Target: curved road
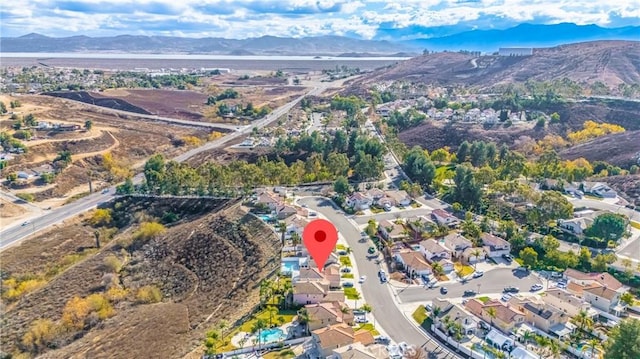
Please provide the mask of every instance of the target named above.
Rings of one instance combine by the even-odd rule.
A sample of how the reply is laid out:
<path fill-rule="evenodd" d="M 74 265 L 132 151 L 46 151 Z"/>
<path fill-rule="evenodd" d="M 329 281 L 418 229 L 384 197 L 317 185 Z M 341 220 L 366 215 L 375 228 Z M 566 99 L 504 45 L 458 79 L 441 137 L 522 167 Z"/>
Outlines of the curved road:
<path fill-rule="evenodd" d="M 330 200 L 320 197 L 308 197 L 298 200 L 298 203 L 307 205 L 308 207 L 321 213 L 337 227 L 339 231 L 348 242 L 356 261 L 359 274 L 364 275 L 371 279 L 362 285 L 363 298 L 373 307 L 376 321 L 395 342 L 405 342 L 423 347 L 430 352 L 441 352 L 438 357 L 432 354 L 431 358 L 439 357 L 443 358 L 447 356 L 439 344 L 428 337 L 426 333 L 409 323 L 395 303 L 388 284 L 382 284 L 377 280 L 379 267 L 375 262 L 366 259 L 369 243 L 359 243 L 360 231 L 342 214 L 338 213 Z M 450 359 L 453 354 L 449 354 Z"/>
<path fill-rule="evenodd" d="M 115 194 L 115 186 L 110 188 L 108 193 L 97 192 L 71 203 L 50 211 L 44 215 L 31 219 L 28 223 L 22 225 L 16 224 L 3 228 L 0 234 L 0 250 L 14 244 L 27 237 L 45 229 L 52 225 L 60 222 L 96 207 L 99 203 L 111 200 Z M 199 153 L 213 149 L 222 147 L 227 143 L 239 137 L 249 134 L 253 127 L 261 128 L 275 121 L 281 116 L 286 114 L 298 103 L 306 96 L 316 96 L 322 93 L 330 85 L 326 84 L 324 86 L 316 87 L 292 101 L 276 109 L 262 119 L 256 121 L 250 126 L 246 126 L 239 131 L 233 133 L 216 140 L 207 143 L 173 158 L 174 161 L 182 162 Z M 138 174 L 133 179 L 134 183 L 140 183 L 143 178 L 143 174 Z"/>

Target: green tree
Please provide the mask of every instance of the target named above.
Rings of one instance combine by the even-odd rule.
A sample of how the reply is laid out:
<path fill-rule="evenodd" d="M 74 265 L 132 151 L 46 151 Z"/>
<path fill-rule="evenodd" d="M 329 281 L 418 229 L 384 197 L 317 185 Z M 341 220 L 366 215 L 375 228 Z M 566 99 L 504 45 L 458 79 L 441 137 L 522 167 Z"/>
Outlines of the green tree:
<path fill-rule="evenodd" d="M 622 302 L 628 306 L 632 306 L 634 304 L 635 300 L 633 295 L 631 292 L 627 291 L 621 295 L 620 300 Z"/>
<path fill-rule="evenodd" d="M 0 114 L 6 114 L 7 112 L 7 108 L 4 102 L 0 101 Z"/>
<path fill-rule="evenodd" d="M 546 224 L 548 221 L 553 220 L 571 218 L 573 214 L 573 205 L 560 193 L 556 191 L 544 191 L 537 202 L 535 210 L 539 211 L 542 224 Z"/>
<path fill-rule="evenodd" d="M 606 271 L 608 264 L 609 264 L 606 256 L 605 255 L 600 253 L 596 255 L 593 259 L 591 263 L 591 269 L 596 272 L 602 272 Z"/>
<path fill-rule="evenodd" d="M 538 254 L 533 248 L 529 247 L 525 247 L 524 249 L 519 252 L 519 257 L 523 260 L 523 264 L 528 268 L 532 268 L 536 267 Z"/>
<path fill-rule="evenodd" d="M 454 202 L 459 202 L 464 208 L 472 210 L 475 208 L 479 208 L 482 195 L 481 185 L 477 183 L 474 177 L 473 172 L 469 166 L 463 165 L 458 165 L 454 177 L 455 187 L 452 189 L 451 198 Z"/>
<path fill-rule="evenodd" d="M 434 177 L 436 169 L 433 163 L 422 148 L 418 146 L 414 146 L 407 154 L 404 159 L 403 168 L 407 176 L 421 185 L 427 187 L 431 185 Z"/>
<path fill-rule="evenodd" d="M 334 185 L 334 191 L 339 194 L 343 195 L 348 193 L 350 189 L 350 187 L 347 178 L 343 176 L 340 176 L 335 180 Z"/>
<path fill-rule="evenodd" d="M 583 310 L 582 310 L 571 319 L 571 323 L 572 321 L 578 328 L 581 332 L 582 333 L 589 331 L 590 331 L 594 324 L 593 320 L 589 315 L 587 311 Z"/>
<path fill-rule="evenodd" d="M 328 171 L 335 176 L 347 176 L 349 169 L 349 159 L 346 154 L 342 153 L 331 152 L 327 157 L 326 163 Z"/>
<path fill-rule="evenodd" d="M 640 320 L 633 318 L 623 320 L 609 332 L 608 340 L 605 344 L 605 358 L 628 359 L 635 359 L 640 358 Z"/>
<path fill-rule="evenodd" d="M 91 130 L 93 125 L 93 124 L 92 120 L 86 120 L 84 124 L 85 129 L 87 130 Z"/>
<path fill-rule="evenodd" d="M 456 155 L 457 160 L 458 158 L 458 163 L 462 163 L 466 162 L 467 158 L 467 157 L 470 153 L 470 146 L 469 142 L 465 141 L 463 141 L 460 145 L 458 149 Z"/>
<path fill-rule="evenodd" d="M 587 228 L 586 233 L 588 236 L 600 238 L 606 240 L 619 240 L 626 231 L 627 222 L 626 218 L 622 215 L 614 213 L 605 213 L 596 217 L 592 225 Z"/>
<path fill-rule="evenodd" d="M 578 257 L 578 263 L 579 269 L 583 271 L 588 272 L 591 270 L 591 252 L 588 248 L 583 246 L 580 250 Z"/>

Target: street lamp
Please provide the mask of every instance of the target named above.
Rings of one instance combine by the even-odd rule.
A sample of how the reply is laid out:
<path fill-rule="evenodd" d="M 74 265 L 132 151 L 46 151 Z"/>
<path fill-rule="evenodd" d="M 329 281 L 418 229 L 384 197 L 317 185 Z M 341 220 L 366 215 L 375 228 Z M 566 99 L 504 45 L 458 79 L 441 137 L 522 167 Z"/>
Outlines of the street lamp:
<path fill-rule="evenodd" d="M 480 283 L 477 284 L 478 290 L 478 295 L 480 293 L 480 289 L 481 285 Z"/>

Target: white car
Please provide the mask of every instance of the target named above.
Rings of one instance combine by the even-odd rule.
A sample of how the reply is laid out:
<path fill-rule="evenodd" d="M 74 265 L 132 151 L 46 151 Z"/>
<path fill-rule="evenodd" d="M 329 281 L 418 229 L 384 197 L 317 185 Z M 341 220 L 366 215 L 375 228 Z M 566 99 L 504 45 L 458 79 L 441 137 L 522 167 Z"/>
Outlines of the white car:
<path fill-rule="evenodd" d="M 473 274 L 473 278 L 478 278 L 483 276 L 484 272 L 482 271 L 475 271 Z"/>
<path fill-rule="evenodd" d="M 407 350 L 409 347 L 409 346 L 406 342 L 402 342 L 398 344 L 400 351 L 403 355 L 404 355 Z"/>
<path fill-rule="evenodd" d="M 364 283 L 367 277 L 365 276 L 367 275 L 364 275 L 360 277 L 358 283 Z"/>

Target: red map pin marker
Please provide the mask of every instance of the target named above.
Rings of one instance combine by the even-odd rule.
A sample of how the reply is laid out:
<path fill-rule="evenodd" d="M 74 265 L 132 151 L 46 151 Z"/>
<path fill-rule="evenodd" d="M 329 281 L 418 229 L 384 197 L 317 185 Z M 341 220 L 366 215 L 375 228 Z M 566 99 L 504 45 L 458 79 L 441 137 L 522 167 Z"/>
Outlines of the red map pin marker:
<path fill-rule="evenodd" d="M 338 232 L 334 225 L 329 221 L 322 219 L 317 219 L 312 221 L 305 227 L 302 235 L 304 244 L 317 265 L 319 270 L 323 270 L 324 265 L 331 253 L 334 249 L 338 239 Z"/>

